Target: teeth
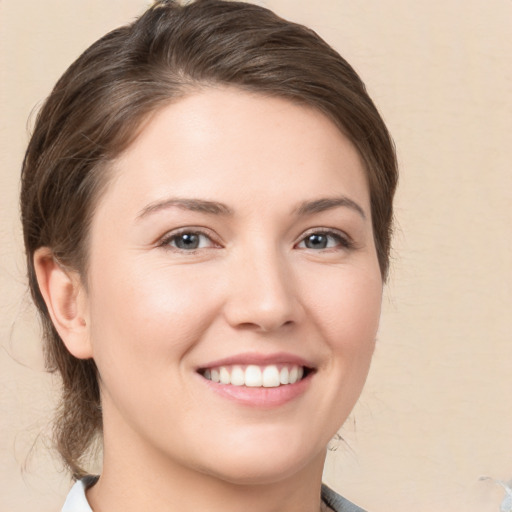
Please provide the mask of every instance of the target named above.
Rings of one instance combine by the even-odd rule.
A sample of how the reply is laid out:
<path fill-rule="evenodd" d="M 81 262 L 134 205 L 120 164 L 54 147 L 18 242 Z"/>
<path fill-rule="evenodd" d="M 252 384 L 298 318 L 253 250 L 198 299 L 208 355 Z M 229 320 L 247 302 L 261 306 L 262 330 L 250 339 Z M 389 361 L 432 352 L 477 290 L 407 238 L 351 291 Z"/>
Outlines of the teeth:
<path fill-rule="evenodd" d="M 219 372 L 220 376 L 220 383 L 223 384 L 230 384 L 231 380 L 230 375 L 228 371 L 225 367 L 221 367 Z"/>
<path fill-rule="evenodd" d="M 220 378 L 219 371 L 216 369 L 212 369 L 211 372 L 211 380 L 215 382 L 220 382 Z"/>
<path fill-rule="evenodd" d="M 246 368 L 245 375 L 245 385 L 248 387 L 262 387 L 262 373 L 260 367 L 253 365 L 251 365 Z"/>
<path fill-rule="evenodd" d="M 263 387 L 278 387 L 280 384 L 279 375 L 279 371 L 276 366 L 269 366 L 265 367 L 262 375 Z"/>
<path fill-rule="evenodd" d="M 290 370 L 289 375 L 289 382 L 290 384 L 294 384 L 298 379 L 298 368 L 295 366 Z"/>
<path fill-rule="evenodd" d="M 235 366 L 232 368 L 231 375 L 231 384 L 237 386 L 243 386 L 245 383 L 245 373 L 243 369 L 239 366 Z"/>
<path fill-rule="evenodd" d="M 257 387 L 277 387 L 281 385 L 293 384 L 301 380 L 304 374 L 304 367 L 296 365 L 284 365 L 280 368 L 276 365 L 269 365 L 261 367 L 256 365 L 248 365 L 245 368 L 239 365 L 223 366 L 216 368 L 207 369 L 203 372 L 203 376 L 209 380 L 226 385 L 229 384 L 236 386 Z"/>

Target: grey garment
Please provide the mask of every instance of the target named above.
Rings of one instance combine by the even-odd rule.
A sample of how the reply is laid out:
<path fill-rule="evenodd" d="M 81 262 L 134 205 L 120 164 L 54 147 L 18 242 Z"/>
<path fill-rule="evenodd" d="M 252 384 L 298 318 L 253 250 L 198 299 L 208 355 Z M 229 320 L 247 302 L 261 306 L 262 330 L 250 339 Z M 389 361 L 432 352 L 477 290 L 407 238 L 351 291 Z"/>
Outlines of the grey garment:
<path fill-rule="evenodd" d="M 321 497 L 323 501 L 335 512 L 365 512 L 364 510 L 354 504 L 338 494 L 322 483 Z"/>
<path fill-rule="evenodd" d="M 92 512 L 85 495 L 85 490 L 96 482 L 99 476 L 87 476 L 81 480 L 77 481 L 72 488 L 63 507 L 61 512 Z M 366 512 L 344 498 L 326 486 L 322 484 L 321 496 L 323 501 L 335 512 Z"/>

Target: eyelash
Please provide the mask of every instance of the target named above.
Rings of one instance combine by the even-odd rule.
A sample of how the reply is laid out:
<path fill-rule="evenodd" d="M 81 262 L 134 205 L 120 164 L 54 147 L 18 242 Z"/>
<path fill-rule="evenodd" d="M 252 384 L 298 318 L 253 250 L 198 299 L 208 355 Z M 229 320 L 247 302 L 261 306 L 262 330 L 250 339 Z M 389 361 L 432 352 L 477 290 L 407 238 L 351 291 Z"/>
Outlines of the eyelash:
<path fill-rule="evenodd" d="M 344 249 L 354 249 L 355 245 L 353 241 L 344 233 L 336 230 L 328 229 L 316 228 L 308 232 L 303 235 L 300 240 L 296 245 L 296 246 L 305 242 L 309 237 L 316 236 L 323 236 L 328 237 L 335 240 L 335 247 L 330 247 L 318 249 L 324 251 Z M 304 249 L 315 250 L 310 248 L 304 247 Z"/>
<path fill-rule="evenodd" d="M 217 243 L 209 233 L 197 228 L 183 228 L 181 230 L 169 233 L 163 237 L 158 245 L 166 249 L 173 250 L 177 252 L 182 252 L 193 253 L 200 249 L 204 249 L 204 247 L 199 247 L 192 249 L 186 249 L 180 248 L 176 246 L 170 245 L 182 236 L 187 235 L 193 235 L 206 238 L 213 246 L 217 246 L 221 245 Z"/>
<path fill-rule="evenodd" d="M 306 242 L 309 237 L 316 236 L 324 236 L 335 240 L 335 246 L 316 249 L 306 247 L 300 248 L 315 251 L 329 251 L 343 249 L 354 249 L 355 245 L 351 239 L 343 232 L 327 229 L 317 228 L 302 235 L 299 241 L 293 247 L 297 247 L 301 244 Z M 201 249 L 205 249 L 205 247 L 197 247 L 190 250 L 171 245 L 181 236 L 188 235 L 203 237 L 209 240 L 212 245 L 206 248 L 215 248 L 220 246 L 209 233 L 197 228 L 185 228 L 176 232 L 172 232 L 164 236 L 159 243 L 158 246 L 178 252 L 184 252 L 192 254 Z"/>

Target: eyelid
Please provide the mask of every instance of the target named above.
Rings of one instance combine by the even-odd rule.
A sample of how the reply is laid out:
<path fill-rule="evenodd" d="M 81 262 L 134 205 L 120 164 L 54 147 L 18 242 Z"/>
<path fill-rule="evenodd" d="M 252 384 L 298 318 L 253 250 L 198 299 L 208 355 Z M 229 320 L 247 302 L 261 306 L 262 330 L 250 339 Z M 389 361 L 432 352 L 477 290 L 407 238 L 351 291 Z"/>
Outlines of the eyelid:
<path fill-rule="evenodd" d="M 166 233 L 157 240 L 156 246 L 171 250 L 178 252 L 183 252 L 192 253 L 201 249 L 206 249 L 222 247 L 221 239 L 213 232 L 207 228 L 196 226 L 186 226 L 171 230 Z M 316 227 L 307 230 L 301 234 L 294 245 L 295 248 L 309 236 L 319 234 L 333 237 L 339 241 L 339 247 L 335 247 L 323 249 L 318 249 L 315 251 L 321 251 L 335 250 L 340 247 L 344 249 L 351 249 L 355 248 L 355 244 L 352 238 L 345 232 L 339 229 L 323 227 Z M 169 243 L 175 238 L 185 233 L 195 234 L 206 237 L 212 244 L 210 247 L 185 250 L 173 246 Z"/>
<path fill-rule="evenodd" d="M 355 249 L 355 244 L 352 238 L 345 232 L 341 230 L 333 228 L 321 227 L 316 227 L 308 230 L 302 233 L 294 246 L 297 247 L 300 243 L 304 242 L 307 237 L 313 235 L 317 234 L 321 234 L 334 237 L 340 241 L 340 247 L 344 249 Z M 321 251 L 335 250 L 338 248 L 328 248 L 324 249 L 316 249 L 316 251 Z"/>
<path fill-rule="evenodd" d="M 182 253 L 182 252 L 193 253 L 204 248 L 190 249 L 186 251 L 172 246 L 170 243 L 173 239 L 183 234 L 189 234 L 187 233 L 203 236 L 209 239 L 212 245 L 211 247 L 207 247 L 206 249 L 217 248 L 222 245 L 219 239 L 210 229 L 197 226 L 184 226 L 186 227 L 177 228 L 169 231 L 158 239 L 156 245 L 160 247 Z"/>

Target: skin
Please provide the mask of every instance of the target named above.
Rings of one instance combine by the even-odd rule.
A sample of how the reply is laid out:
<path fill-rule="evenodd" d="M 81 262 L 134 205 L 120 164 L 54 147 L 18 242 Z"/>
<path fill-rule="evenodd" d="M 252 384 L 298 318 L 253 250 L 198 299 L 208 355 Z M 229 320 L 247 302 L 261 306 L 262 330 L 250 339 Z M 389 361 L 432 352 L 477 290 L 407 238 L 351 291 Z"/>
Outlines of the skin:
<path fill-rule="evenodd" d="M 104 423 L 104 468 L 99 482 L 87 492 L 93 511 L 239 511 L 241 502 L 246 511 L 317 511 L 326 445 L 350 413 L 364 385 L 373 352 L 380 313 L 382 282 L 373 238 L 368 186 L 362 163 L 355 148 L 331 121 L 318 111 L 283 100 L 224 88 L 210 88 L 191 95 L 156 112 L 136 140 L 113 165 L 111 181 L 94 214 L 90 235 L 90 258 L 86 280 L 60 267 L 44 247 L 35 254 L 39 281 L 57 329 L 70 351 L 78 357 L 93 357 L 99 369 Z M 197 370 L 217 360 L 242 354 L 271 356 L 278 353 L 303 358 L 313 370 L 303 391 L 281 405 L 241 403 L 214 392 Z M 191 210 L 189 199 L 220 203 L 231 213 Z M 182 233 L 202 232 L 198 249 L 179 248 Z M 311 245 L 311 233 L 328 242 L 326 246 Z"/>

